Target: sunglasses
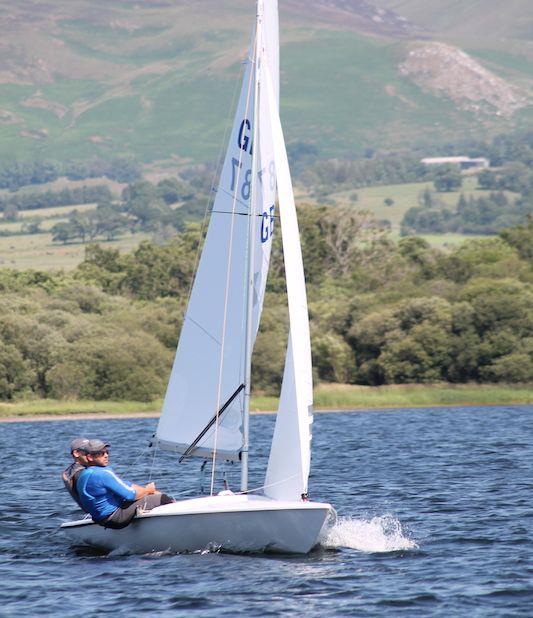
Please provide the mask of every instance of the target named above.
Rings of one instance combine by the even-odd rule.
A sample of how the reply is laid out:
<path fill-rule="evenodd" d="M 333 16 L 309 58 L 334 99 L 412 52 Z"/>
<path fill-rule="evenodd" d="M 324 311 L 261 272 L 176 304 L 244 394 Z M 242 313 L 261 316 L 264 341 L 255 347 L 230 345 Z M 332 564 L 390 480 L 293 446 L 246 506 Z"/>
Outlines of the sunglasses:
<path fill-rule="evenodd" d="M 94 457 L 100 457 L 106 454 L 110 454 L 108 450 L 103 450 L 101 451 L 94 452 L 92 453 L 88 453 Z"/>

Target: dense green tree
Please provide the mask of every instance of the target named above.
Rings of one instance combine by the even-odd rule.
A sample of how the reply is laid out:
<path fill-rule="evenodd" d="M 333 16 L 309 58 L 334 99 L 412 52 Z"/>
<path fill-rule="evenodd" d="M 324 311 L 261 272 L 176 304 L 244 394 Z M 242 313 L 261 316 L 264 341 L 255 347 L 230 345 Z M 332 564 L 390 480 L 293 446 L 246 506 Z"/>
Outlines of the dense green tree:
<path fill-rule="evenodd" d="M 445 165 L 443 166 L 438 166 L 434 173 L 434 178 L 433 182 L 436 190 L 440 192 L 446 192 L 458 190 L 462 185 L 462 177 L 459 171 L 454 167 L 450 165 Z"/>
<path fill-rule="evenodd" d="M 265 300 L 270 306 L 269 310 L 264 312 L 256 342 L 252 362 L 252 383 L 254 389 L 273 395 L 279 394 L 284 368 L 284 359 L 287 343 L 287 325 L 288 319 L 286 306 L 273 305 L 269 301 L 274 301 L 272 297 Z"/>
<path fill-rule="evenodd" d="M 480 189 L 490 190 L 498 188 L 499 182 L 498 184 L 497 175 L 492 171 L 485 169 L 480 172 L 477 176 L 478 185 Z"/>
<path fill-rule="evenodd" d="M 525 224 L 523 225 L 519 225 L 513 228 L 505 229 L 500 232 L 500 236 L 504 241 L 517 250 L 521 258 L 529 261 L 533 261 L 533 216 L 529 215 Z"/>
<path fill-rule="evenodd" d="M 139 178 L 141 170 L 140 165 L 135 160 L 131 158 L 117 157 L 109 162 L 105 174 L 107 177 L 118 182 L 132 182 Z"/>
<path fill-rule="evenodd" d="M 33 378 L 29 365 L 15 345 L 3 343 L 0 338 L 0 400 L 10 400 L 15 396 L 25 392 L 29 392 L 32 386 Z"/>
<path fill-rule="evenodd" d="M 487 366 L 482 368 L 480 377 L 488 381 L 513 383 L 520 382 L 524 383 L 533 381 L 533 352 L 526 353 L 518 351 L 498 357 Z"/>
<path fill-rule="evenodd" d="M 166 178 L 158 183 L 156 189 L 156 196 L 164 200 L 166 204 L 170 205 L 181 201 L 193 199 L 194 195 L 194 190 L 189 184 L 176 178 Z"/>
<path fill-rule="evenodd" d="M 351 381 L 355 373 L 355 361 L 353 351 L 342 336 L 333 332 L 322 332 L 312 336 L 313 366 L 317 374 L 318 379 L 330 382 L 347 383 Z"/>
<path fill-rule="evenodd" d="M 61 222 L 54 225 L 51 230 L 52 236 L 52 240 L 56 242 L 61 242 L 65 244 L 74 240 L 77 236 L 77 231 L 70 223 L 66 222 Z"/>

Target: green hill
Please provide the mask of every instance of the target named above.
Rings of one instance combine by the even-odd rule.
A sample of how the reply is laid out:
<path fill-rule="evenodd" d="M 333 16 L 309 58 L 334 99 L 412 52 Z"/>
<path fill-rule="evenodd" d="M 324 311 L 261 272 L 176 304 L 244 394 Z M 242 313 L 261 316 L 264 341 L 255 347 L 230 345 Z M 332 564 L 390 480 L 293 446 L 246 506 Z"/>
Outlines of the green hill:
<path fill-rule="evenodd" d="M 501 46 L 501 39 L 518 39 L 529 40 L 533 34 L 533 14 L 531 10 L 531 4 L 529 0 L 508 0 L 504 3 L 499 0 L 471 0 L 459 2 L 455 0 L 374 0 L 375 4 L 398 13 L 431 32 L 454 37 L 483 39 L 488 42 L 490 46 Z"/>
<path fill-rule="evenodd" d="M 0 160 L 53 158 L 60 159 L 130 155 L 144 162 L 170 160 L 174 166 L 189 161 L 215 160 L 231 114 L 231 106 L 254 17 L 252 0 L 197 0 L 193 3 L 156 2 L 132 4 L 117 0 L 29 1 L 10 2 L 0 1 L 3 34 L 0 67 Z M 429 35 L 425 29 L 438 12 L 416 8 L 417 2 L 380 2 L 405 13 L 410 20 L 365 1 L 281 0 L 282 46 L 282 113 L 288 142 L 313 142 L 321 156 L 332 156 L 362 153 L 366 148 L 381 149 L 447 142 L 465 137 L 480 137 L 529 125 L 532 110 L 523 106 L 511 116 L 473 113 L 442 92 L 429 89 L 398 70 L 414 39 Z M 474 55 L 501 78 L 520 88 L 525 102 L 533 80 L 523 51 L 511 44 L 502 51 L 495 35 L 471 42 Z M 483 12 L 508 25 L 508 30 L 518 36 L 520 2 L 507 3 L 504 16 L 495 1 Z M 475 23 L 477 2 L 465 0 L 463 18 Z M 451 2 L 426 2 L 440 7 L 441 18 Z M 421 26 L 412 22 L 419 16 Z M 437 31 L 447 32 L 444 24 Z"/>

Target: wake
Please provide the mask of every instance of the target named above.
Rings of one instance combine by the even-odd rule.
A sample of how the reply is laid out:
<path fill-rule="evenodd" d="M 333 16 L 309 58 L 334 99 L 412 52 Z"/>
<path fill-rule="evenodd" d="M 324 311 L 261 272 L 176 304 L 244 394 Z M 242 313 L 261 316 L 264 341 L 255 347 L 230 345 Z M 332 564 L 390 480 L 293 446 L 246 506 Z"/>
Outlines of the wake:
<path fill-rule="evenodd" d="M 371 553 L 391 552 L 405 550 L 418 549 L 418 544 L 404 533 L 400 521 L 391 515 L 374 517 L 369 520 L 349 517 L 341 517 L 329 528 L 325 532 L 319 544 L 324 548 L 331 549 L 343 547 Z"/>

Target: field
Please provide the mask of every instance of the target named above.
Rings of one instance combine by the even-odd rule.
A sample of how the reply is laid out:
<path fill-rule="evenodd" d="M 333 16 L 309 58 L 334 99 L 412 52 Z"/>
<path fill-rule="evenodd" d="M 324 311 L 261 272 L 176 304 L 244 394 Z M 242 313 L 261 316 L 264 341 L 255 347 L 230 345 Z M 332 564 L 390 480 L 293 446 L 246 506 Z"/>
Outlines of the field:
<path fill-rule="evenodd" d="M 59 206 L 47 208 L 26 210 L 19 211 L 19 217 L 25 221 L 20 222 L 23 223 L 33 219 L 53 219 L 57 222 L 59 220 L 63 220 L 67 218 L 69 214 L 75 210 L 79 212 L 87 212 L 94 209 L 96 207 L 96 203 L 88 203 L 90 204 L 71 205 Z M 4 227 L 10 224 L 0 224 L 0 229 L 8 229 Z"/>
<path fill-rule="evenodd" d="M 65 245 L 52 242 L 51 234 L 36 234 L 5 237 L 0 237 L 0 268 L 55 270 L 69 270 L 73 268 L 83 260 L 85 255 L 85 245 L 81 243 L 74 243 Z M 104 241 L 98 238 L 98 243 L 104 247 L 118 249 L 123 252 L 128 252 L 133 250 L 141 240 L 149 239 L 149 235 L 138 233 L 134 235 L 128 234 L 111 241 Z"/>
<path fill-rule="evenodd" d="M 51 234 L 46 233 L 38 234 L 22 234 L 10 236 L 0 236 L 0 266 L 21 269 L 25 268 L 52 270 L 73 268 L 84 259 L 85 246 L 80 242 L 65 245 L 52 241 Z M 400 225 L 405 212 L 410 208 L 417 205 L 419 196 L 426 188 L 433 189 L 432 182 L 377 186 L 333 193 L 326 198 L 339 205 L 347 205 L 358 210 L 370 211 L 379 220 L 388 220 L 391 225 L 391 234 L 394 239 L 400 238 Z M 15 234 L 21 231 L 23 225 L 40 219 L 42 231 L 47 232 L 59 221 L 65 221 L 72 210 L 86 212 L 95 208 L 95 204 L 84 204 L 23 211 L 19 213 L 19 221 L 7 222 L 0 219 L 0 232 L 9 232 Z M 461 192 L 434 193 L 435 198 L 454 208 L 461 193 L 467 197 L 472 196 L 480 197 L 490 192 L 477 189 L 477 182 L 475 176 L 465 176 Z M 97 242 L 104 246 L 116 248 L 125 252 L 133 250 L 141 240 L 150 239 L 150 234 L 137 233 L 124 235 L 112 241 L 104 241 L 98 237 Z M 460 243 L 470 237 L 460 234 L 422 235 L 433 246 L 444 249 Z M 301 203 L 313 200 L 301 187 L 297 192 L 297 201 Z M 64 188 L 70 184 L 64 180 L 52 184 L 57 188 Z M 395 202 L 390 207 L 384 203 L 388 197 Z M 353 194 L 357 194 L 357 200 L 353 199 Z M 80 183 L 73 183 L 69 186 L 75 186 Z M 117 187 L 113 187 L 117 193 Z"/>
<path fill-rule="evenodd" d="M 399 238 L 401 222 L 407 210 L 418 205 L 419 196 L 426 189 L 431 189 L 434 198 L 454 209 L 462 193 L 466 198 L 488 195 L 490 191 L 481 190 L 477 188 L 477 181 L 475 176 L 464 176 L 462 190 L 443 193 L 435 193 L 433 183 L 429 182 L 419 183 L 413 183 L 367 187 L 334 193 L 329 196 L 336 204 L 353 207 L 354 209 L 373 213 L 377 220 L 386 220 L 390 222 L 393 238 Z M 470 237 L 460 234 L 424 235 L 423 237 L 434 246 L 443 247 L 456 244 Z M 389 198 L 395 202 L 389 207 L 385 202 Z M 512 198 L 514 194 L 507 192 L 507 197 Z M 355 193 L 357 197 L 356 201 L 352 197 Z M 302 200 L 306 198 L 302 195 Z"/>

